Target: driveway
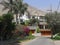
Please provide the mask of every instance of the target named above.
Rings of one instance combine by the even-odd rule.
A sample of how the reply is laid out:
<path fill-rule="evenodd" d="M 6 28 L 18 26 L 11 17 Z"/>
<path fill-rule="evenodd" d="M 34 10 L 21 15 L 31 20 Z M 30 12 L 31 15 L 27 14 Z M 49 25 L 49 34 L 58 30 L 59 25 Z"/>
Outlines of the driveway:
<path fill-rule="evenodd" d="M 44 37 L 40 37 L 26 44 L 27 45 L 55 45 L 53 41 L 51 39 Z"/>

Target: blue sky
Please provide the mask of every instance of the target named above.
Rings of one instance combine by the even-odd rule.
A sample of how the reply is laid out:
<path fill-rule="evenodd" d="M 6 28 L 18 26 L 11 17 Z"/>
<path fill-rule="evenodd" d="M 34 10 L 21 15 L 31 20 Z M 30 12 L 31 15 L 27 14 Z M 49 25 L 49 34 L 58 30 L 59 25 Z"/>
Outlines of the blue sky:
<path fill-rule="evenodd" d="M 52 4 L 52 9 L 55 10 L 56 10 L 56 9 L 58 6 L 59 0 L 24 0 L 24 2 L 25 2 L 32 6 L 42 10 L 47 11 L 49 8 L 50 10 L 50 8 Z"/>

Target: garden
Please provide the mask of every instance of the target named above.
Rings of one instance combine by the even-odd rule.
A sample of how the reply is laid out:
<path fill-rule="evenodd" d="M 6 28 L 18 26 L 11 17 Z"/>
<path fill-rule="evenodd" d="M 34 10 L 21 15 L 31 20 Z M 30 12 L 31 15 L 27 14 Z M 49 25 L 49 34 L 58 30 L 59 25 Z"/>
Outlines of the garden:
<path fill-rule="evenodd" d="M 7 41 L 8 42 L 12 41 L 17 42 L 15 41 L 20 42 L 26 40 L 24 41 L 32 39 L 36 38 L 35 37 L 35 35 L 34 37 L 30 31 L 29 33 L 29 29 L 26 27 L 27 23 L 26 25 L 22 25 L 18 22 L 20 22 L 20 20 L 18 20 L 18 14 L 20 16 L 25 14 L 23 13 L 27 10 L 27 6 L 28 6 L 25 2 L 24 4 L 22 0 L 17 0 L 19 1 L 15 0 L 14 1 L 12 0 L 8 0 L 7 2 L 5 1 L 0 2 L 0 4 L 4 6 L 3 11 L 9 9 L 7 13 L 6 14 L 2 14 L 2 16 L 0 16 L 0 41 L 4 41 L 2 42 Z M 16 22 L 14 22 L 14 14 L 16 17 Z"/>

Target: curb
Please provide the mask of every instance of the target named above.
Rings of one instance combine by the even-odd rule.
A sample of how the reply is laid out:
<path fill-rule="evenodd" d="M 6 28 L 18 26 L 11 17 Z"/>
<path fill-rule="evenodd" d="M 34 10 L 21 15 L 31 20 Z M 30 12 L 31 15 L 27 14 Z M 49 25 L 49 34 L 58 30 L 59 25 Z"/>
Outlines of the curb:
<path fill-rule="evenodd" d="M 36 38 L 32 40 L 28 40 L 27 42 L 22 42 L 21 45 L 27 45 L 27 44 L 32 42 L 39 38 L 40 37 L 36 37 Z"/>

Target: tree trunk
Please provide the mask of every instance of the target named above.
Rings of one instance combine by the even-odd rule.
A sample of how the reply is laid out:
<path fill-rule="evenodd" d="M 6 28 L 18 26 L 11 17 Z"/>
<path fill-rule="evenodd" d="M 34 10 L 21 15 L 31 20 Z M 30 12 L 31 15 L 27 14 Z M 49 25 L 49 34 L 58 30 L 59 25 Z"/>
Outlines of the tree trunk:
<path fill-rule="evenodd" d="M 13 0 L 9 0 L 11 5 L 13 4 Z M 12 13 L 12 6 L 10 9 L 10 13 Z"/>
<path fill-rule="evenodd" d="M 53 38 L 53 31 L 51 31 L 51 38 Z"/>
<path fill-rule="evenodd" d="M 51 34 L 52 32 L 51 37 L 52 39 L 53 37 L 54 29 L 54 25 L 51 30 Z"/>

